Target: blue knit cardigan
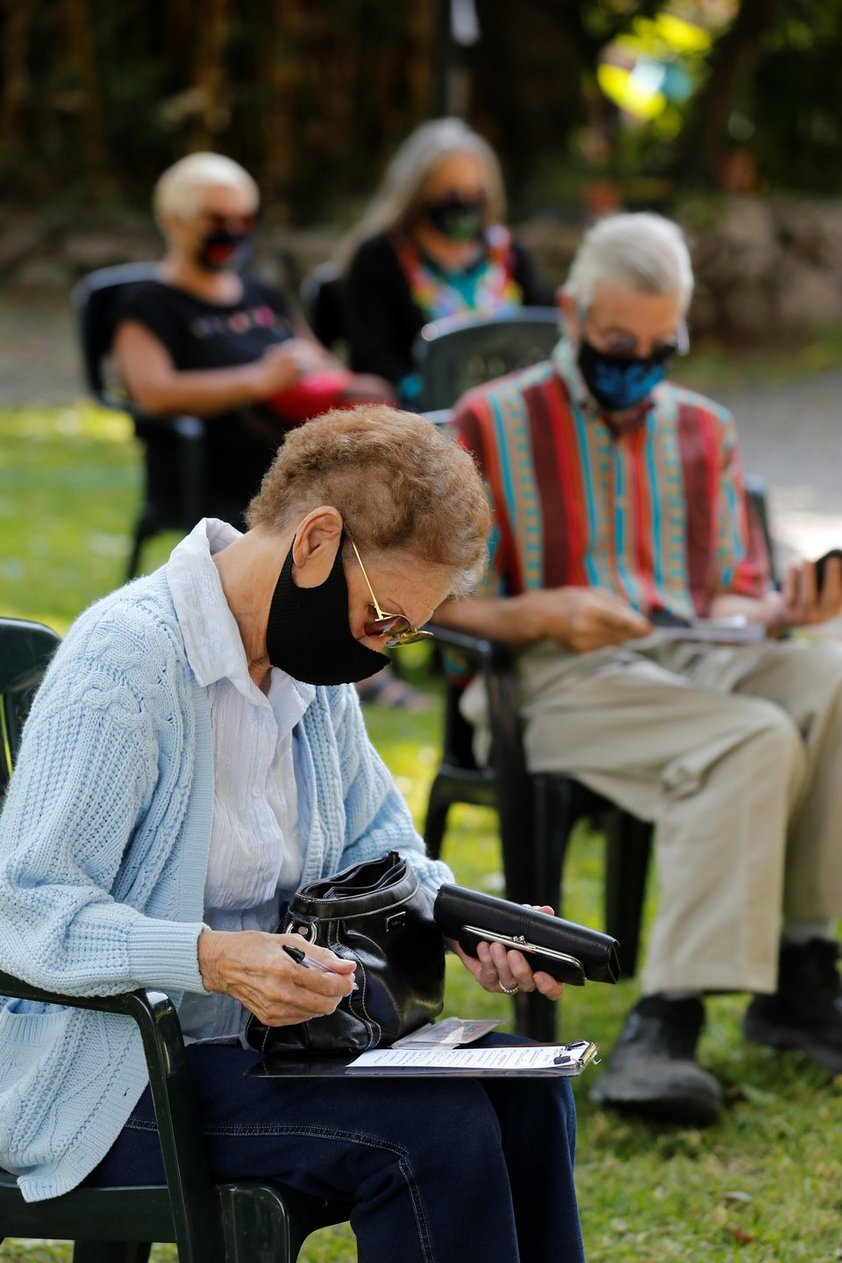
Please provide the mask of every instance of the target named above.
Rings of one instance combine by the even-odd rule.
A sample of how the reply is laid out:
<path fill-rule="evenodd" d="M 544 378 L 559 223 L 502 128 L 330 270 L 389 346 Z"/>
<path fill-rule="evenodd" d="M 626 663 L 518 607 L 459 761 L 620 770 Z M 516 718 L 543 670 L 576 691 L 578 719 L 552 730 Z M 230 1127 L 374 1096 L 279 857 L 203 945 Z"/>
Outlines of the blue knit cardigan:
<path fill-rule="evenodd" d="M 141 986 L 164 989 L 178 1002 L 184 991 L 203 991 L 197 958 L 212 815 L 213 769 L 208 697 L 189 667 L 164 569 L 96 603 L 74 624 L 54 659 L 33 706 L 0 822 L 0 968 L 39 986 L 69 995 L 114 994 Z M 56 1196 L 77 1185 L 103 1157 L 123 1127 L 147 1082 L 139 1032 L 128 1017 L 0 1000 L 0 1166 L 16 1173 L 27 1201 Z M 353 687 L 319 688 L 296 730 L 300 753 L 299 821 L 304 851 L 303 883 L 396 848 L 408 857 L 430 893 L 451 876 L 445 865 L 427 859 L 405 804 L 368 739 Z"/>

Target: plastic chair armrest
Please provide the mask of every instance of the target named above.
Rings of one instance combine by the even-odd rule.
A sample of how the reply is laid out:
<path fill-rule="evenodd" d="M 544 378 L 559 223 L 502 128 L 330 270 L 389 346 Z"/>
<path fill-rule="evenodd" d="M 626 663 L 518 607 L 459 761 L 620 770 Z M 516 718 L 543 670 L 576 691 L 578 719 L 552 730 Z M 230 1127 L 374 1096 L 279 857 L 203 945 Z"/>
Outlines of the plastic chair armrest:
<path fill-rule="evenodd" d="M 221 1261 L 224 1257 L 218 1207 L 212 1188 L 193 1109 L 181 1028 L 176 1009 L 170 997 L 161 991 L 141 989 L 112 996 L 70 996 L 38 988 L 4 972 L 0 972 L 0 995 L 74 1008 L 87 1009 L 130 1016 L 138 1026 L 142 1037 L 176 1233 L 181 1258 L 200 1263 Z"/>
<path fill-rule="evenodd" d="M 427 630 L 431 631 L 436 642 L 442 646 L 456 650 L 463 654 L 473 663 L 479 666 L 484 676 L 513 671 L 514 655 L 507 645 L 493 639 L 441 626 L 433 622 L 429 624 Z"/>

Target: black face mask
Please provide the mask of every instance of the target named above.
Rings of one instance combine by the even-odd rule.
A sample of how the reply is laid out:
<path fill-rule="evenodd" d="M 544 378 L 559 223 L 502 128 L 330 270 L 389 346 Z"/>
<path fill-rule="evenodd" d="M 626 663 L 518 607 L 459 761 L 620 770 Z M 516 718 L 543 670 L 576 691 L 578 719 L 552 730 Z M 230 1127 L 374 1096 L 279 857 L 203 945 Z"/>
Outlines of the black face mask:
<path fill-rule="evenodd" d="M 486 199 L 463 200 L 453 195 L 439 201 L 427 203 L 425 208 L 427 216 L 431 224 L 440 235 L 455 241 L 474 241 L 481 238 L 486 207 Z"/>
<path fill-rule="evenodd" d="M 664 348 L 650 357 L 629 357 L 609 355 L 598 350 L 584 338 L 581 343 L 578 358 L 578 366 L 591 394 L 598 403 L 608 411 L 623 411 L 634 407 L 643 401 L 665 377 L 675 348 Z"/>
<path fill-rule="evenodd" d="M 230 232 L 224 229 L 219 229 L 207 234 L 202 240 L 195 256 L 196 262 L 204 271 L 217 272 L 227 269 L 238 269 L 244 267 L 252 257 L 253 249 L 251 234 L 240 232 Z"/>
<path fill-rule="evenodd" d="M 293 559 L 291 547 L 284 563 L 270 605 L 266 635 L 267 654 L 272 665 L 284 670 L 295 679 L 317 685 L 330 685 L 356 682 L 374 674 L 389 664 L 388 656 L 370 649 L 358 642 L 351 633 L 348 610 L 348 591 L 342 561 L 341 542 L 330 573 L 322 585 L 312 588 L 297 587 L 292 578 Z"/>

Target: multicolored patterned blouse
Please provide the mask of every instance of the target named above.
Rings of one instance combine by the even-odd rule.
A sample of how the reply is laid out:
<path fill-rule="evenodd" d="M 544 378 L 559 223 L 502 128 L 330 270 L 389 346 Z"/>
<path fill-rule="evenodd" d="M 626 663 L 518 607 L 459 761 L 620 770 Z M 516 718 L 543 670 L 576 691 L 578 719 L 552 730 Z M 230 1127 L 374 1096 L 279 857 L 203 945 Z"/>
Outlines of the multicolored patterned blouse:
<path fill-rule="evenodd" d="M 485 236 L 486 250 L 472 266 L 457 272 L 446 271 L 420 252 L 405 235 L 395 235 L 391 240 L 409 284 L 413 300 L 430 320 L 452 315 L 480 313 L 488 317 L 523 305 L 523 292 L 514 277 L 514 258 L 511 233 L 503 225 L 496 225 L 487 230 Z"/>
<path fill-rule="evenodd" d="M 495 515 L 490 567 L 482 595 L 517 595 L 525 591 L 566 585 L 593 586 L 610 590 L 644 612 L 658 606 L 683 617 L 706 615 L 712 596 L 724 591 L 760 598 L 769 584 L 769 565 L 761 532 L 748 520 L 734 420 L 726 410 L 690 391 L 663 382 L 631 426 L 613 431 L 590 400 L 567 342 L 559 342 L 551 360 L 467 393 L 457 406 L 453 422 L 462 444 L 475 455 L 488 487 Z"/>

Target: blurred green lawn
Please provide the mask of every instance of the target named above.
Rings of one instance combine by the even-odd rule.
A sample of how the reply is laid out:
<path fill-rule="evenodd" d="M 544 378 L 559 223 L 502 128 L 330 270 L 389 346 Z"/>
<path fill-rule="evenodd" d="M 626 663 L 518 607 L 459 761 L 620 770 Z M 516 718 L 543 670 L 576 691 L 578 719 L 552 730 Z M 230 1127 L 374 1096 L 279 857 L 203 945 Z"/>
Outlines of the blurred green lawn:
<path fill-rule="evenodd" d="M 709 1263 L 835 1263 L 842 1258 L 842 1186 L 839 1155 L 842 1126 L 842 1081 L 833 1082 L 798 1060 L 744 1047 L 738 1033 L 743 997 L 724 997 L 709 1002 L 710 1022 L 702 1043 L 702 1059 L 723 1079 L 729 1108 L 722 1123 L 708 1132 L 644 1126 L 597 1112 L 586 1099 L 597 1070 L 590 1070 L 575 1086 L 579 1108 L 578 1184 L 589 1263 L 664 1263 L 670 1259 Z M 127 422 L 85 406 L 60 409 L 0 411 L 0 613 L 42 620 L 63 631 L 82 607 L 121 582 L 138 498 L 139 462 Z M 369 729 L 420 823 L 437 756 L 440 710 L 436 685 L 422 680 L 435 698 L 435 709 L 424 715 L 370 708 Z M 457 807 L 446 841 L 446 855 L 461 882 L 498 891 L 500 861 L 492 813 Z M 563 1030 L 569 1037 L 588 1036 L 609 1049 L 636 991 L 634 982 L 569 990 L 562 1004 Z M 563 913 L 569 917 L 601 925 L 602 847 L 600 838 L 582 831 L 575 838 L 567 864 Z M 456 961 L 450 961 L 447 1011 L 509 1019 L 508 1001 L 479 992 Z M 314 1235 L 302 1253 L 302 1263 L 349 1263 L 356 1257 L 350 1230 L 343 1228 Z M 0 1259 L 20 1263 L 69 1263 L 68 1245 L 6 1242 L 0 1248 Z M 175 539 L 169 536 L 147 549 L 147 568 L 164 560 Z M 173 1248 L 157 1246 L 154 1260 L 174 1260 Z"/>

